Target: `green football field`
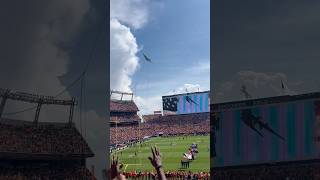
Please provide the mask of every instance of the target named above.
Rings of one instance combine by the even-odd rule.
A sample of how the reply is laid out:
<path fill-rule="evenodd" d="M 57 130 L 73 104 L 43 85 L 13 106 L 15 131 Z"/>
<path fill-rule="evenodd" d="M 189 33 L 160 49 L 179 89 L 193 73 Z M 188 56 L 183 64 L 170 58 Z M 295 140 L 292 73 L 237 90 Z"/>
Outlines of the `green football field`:
<path fill-rule="evenodd" d="M 195 172 L 203 171 L 204 172 L 208 172 L 210 167 L 210 140 L 209 136 L 182 136 L 178 137 L 159 137 L 153 138 L 145 142 L 139 147 L 138 145 L 116 152 L 120 162 L 124 165 L 123 170 L 127 172 L 132 170 L 143 171 L 150 171 L 154 169 L 147 158 L 150 156 L 152 156 L 150 147 L 155 145 L 159 148 L 161 153 L 162 157 L 163 166 L 165 170 L 185 170 Z M 197 143 L 199 152 L 196 159 L 191 162 L 189 169 L 181 169 L 181 164 L 180 162 L 183 155 L 188 149 L 192 143 Z"/>

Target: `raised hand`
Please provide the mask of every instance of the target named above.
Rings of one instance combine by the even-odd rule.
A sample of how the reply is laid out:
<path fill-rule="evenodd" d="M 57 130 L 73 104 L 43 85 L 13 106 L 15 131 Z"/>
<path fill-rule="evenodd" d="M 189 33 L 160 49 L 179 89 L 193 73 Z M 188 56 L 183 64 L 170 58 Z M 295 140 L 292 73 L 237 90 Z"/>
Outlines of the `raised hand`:
<path fill-rule="evenodd" d="M 148 158 L 153 166 L 157 169 L 158 168 L 162 167 L 162 163 L 161 158 L 160 151 L 159 149 L 155 147 L 153 149 L 151 146 L 152 156 L 154 157 L 148 157 Z"/>
<path fill-rule="evenodd" d="M 114 155 L 112 158 L 111 169 L 111 179 L 115 179 L 115 178 L 119 180 L 126 180 L 125 176 L 121 174 L 120 169 L 120 165 L 118 163 L 118 157 L 115 159 Z"/>
<path fill-rule="evenodd" d="M 160 151 L 159 149 L 155 147 L 153 149 L 151 146 L 152 156 L 154 157 L 148 157 L 148 158 L 150 161 L 153 167 L 155 167 L 156 170 L 159 178 L 159 180 L 166 180 L 165 174 L 162 167 L 162 163 L 161 158 Z"/>

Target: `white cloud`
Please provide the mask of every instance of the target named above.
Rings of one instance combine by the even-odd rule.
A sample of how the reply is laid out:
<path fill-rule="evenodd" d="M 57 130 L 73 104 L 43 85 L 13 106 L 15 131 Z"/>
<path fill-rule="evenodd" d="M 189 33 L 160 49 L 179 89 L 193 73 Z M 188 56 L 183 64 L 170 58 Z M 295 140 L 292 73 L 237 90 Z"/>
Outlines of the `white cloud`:
<path fill-rule="evenodd" d="M 198 84 L 184 84 L 183 86 L 176 88 L 178 89 L 174 92 L 178 94 L 180 93 L 193 92 L 203 91 L 202 87 Z"/>
<path fill-rule="evenodd" d="M 239 71 L 238 74 L 239 79 L 246 84 L 250 84 L 257 88 L 261 86 L 271 85 L 270 81 L 271 82 L 280 84 L 281 80 L 283 81 L 287 81 L 286 75 L 281 73 L 277 73 L 271 74 L 262 73 L 251 71 Z"/>
<path fill-rule="evenodd" d="M 110 3 L 110 18 L 119 20 L 122 24 L 125 24 L 132 27 L 136 29 L 141 28 L 148 20 L 148 6 L 149 0 L 111 0 Z"/>
<path fill-rule="evenodd" d="M 141 114 L 145 115 L 146 114 L 151 114 L 154 112 L 152 111 L 162 110 L 162 95 L 158 95 L 158 96 L 147 97 L 135 96 L 135 98 L 134 99 L 139 109 Z"/>
<path fill-rule="evenodd" d="M 142 27 L 148 20 L 148 10 L 149 0 L 110 0 L 110 42 L 111 46 L 110 53 L 110 85 L 111 89 L 121 91 L 132 92 L 132 89 L 130 88 L 132 81 L 132 75 L 135 73 L 139 66 L 139 58 L 137 55 L 140 49 L 137 43 L 136 39 L 131 30 L 131 28 L 138 29 Z"/>
<path fill-rule="evenodd" d="M 242 85 L 246 86 L 247 90 L 253 98 L 259 98 L 276 96 L 283 95 L 292 95 L 297 93 L 289 88 L 290 84 L 297 84 L 294 82 L 288 82 L 286 74 L 280 73 L 268 73 L 270 74 L 265 73 L 250 71 L 239 71 L 233 79 L 225 82 L 219 86 L 217 88 L 214 92 L 215 100 L 217 102 L 222 102 L 239 100 L 244 99 L 244 95 L 241 93 L 240 89 Z M 285 86 L 285 89 L 282 89 L 281 80 Z"/>
<path fill-rule="evenodd" d="M 111 43 L 110 50 L 110 85 L 111 89 L 116 90 L 122 91 L 131 92 L 130 86 L 132 81 L 131 77 L 135 72 L 139 66 L 139 59 L 136 55 L 138 51 L 138 46 L 136 42 L 136 38 L 134 36 L 131 32 L 129 28 L 122 24 L 116 19 L 110 19 L 110 45 Z"/>
<path fill-rule="evenodd" d="M 110 0 L 110 42 L 111 46 L 110 53 L 110 86 L 112 90 L 117 90 L 121 91 L 132 92 L 131 86 L 132 82 L 132 77 L 133 75 L 139 67 L 139 58 L 137 55 L 140 49 L 137 43 L 136 39 L 131 30 L 131 28 L 138 29 L 142 27 L 148 20 L 148 8 L 149 0 Z M 141 111 L 141 113 L 151 112 L 155 109 L 159 109 L 159 105 L 161 105 L 161 96 L 159 97 L 144 98 L 137 95 L 134 99 L 137 105 Z M 113 98 L 119 99 L 119 96 L 114 95 Z M 126 96 L 124 99 L 129 99 L 131 98 Z"/>

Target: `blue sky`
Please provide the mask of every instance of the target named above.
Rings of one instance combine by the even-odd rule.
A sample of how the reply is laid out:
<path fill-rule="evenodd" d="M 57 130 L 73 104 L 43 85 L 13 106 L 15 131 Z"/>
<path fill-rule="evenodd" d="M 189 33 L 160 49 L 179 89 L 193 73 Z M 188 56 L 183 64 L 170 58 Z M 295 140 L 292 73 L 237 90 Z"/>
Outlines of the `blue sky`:
<path fill-rule="evenodd" d="M 130 29 L 130 31 L 135 38 L 138 49 L 135 53 L 138 63 L 132 74 L 131 72 L 128 76 L 131 81 L 130 88 L 136 95 L 136 101 L 143 114 L 150 113 L 154 110 L 161 110 L 161 96 L 170 93 L 184 91 L 187 86 L 189 92 L 197 89 L 204 90 L 209 90 L 210 86 L 210 0 L 179 0 L 147 1 L 139 0 L 143 4 L 139 10 L 139 3 L 133 5 L 129 3 L 127 5 L 135 8 L 125 8 L 126 10 L 139 11 L 148 11 L 143 15 L 147 16 L 145 19 L 141 18 L 144 22 L 137 26 L 137 20 L 132 20 L 130 15 L 118 15 L 121 23 Z M 152 59 L 153 63 L 146 62 L 142 56 L 142 52 L 146 54 Z"/>

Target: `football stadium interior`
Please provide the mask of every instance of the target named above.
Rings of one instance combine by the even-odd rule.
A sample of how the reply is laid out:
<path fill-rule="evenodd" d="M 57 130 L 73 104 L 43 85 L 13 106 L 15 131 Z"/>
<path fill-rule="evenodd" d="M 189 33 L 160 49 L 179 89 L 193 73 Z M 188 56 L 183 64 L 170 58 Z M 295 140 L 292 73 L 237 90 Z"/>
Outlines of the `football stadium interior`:
<path fill-rule="evenodd" d="M 188 174 L 209 178 L 210 148 L 210 138 L 209 134 L 210 128 L 209 110 L 208 96 L 208 92 L 203 93 L 199 93 L 176 95 L 163 97 L 163 112 L 168 112 L 163 114 L 156 110 L 154 114 L 144 115 L 139 117 L 137 114 L 139 110 L 132 97 L 128 100 L 118 99 L 114 99 L 110 101 L 110 149 L 111 155 L 119 157 L 119 161 L 122 165 L 122 171 L 126 174 L 127 178 L 144 178 L 154 176 L 154 170 L 148 159 L 151 154 L 150 147 L 155 146 L 159 147 L 161 152 L 165 171 L 167 177 L 177 178 L 181 176 L 181 178 Z M 197 108 L 191 103 L 198 104 L 202 103 L 201 107 Z M 178 112 L 178 106 L 183 107 Z M 207 104 L 208 107 L 204 108 Z"/>

